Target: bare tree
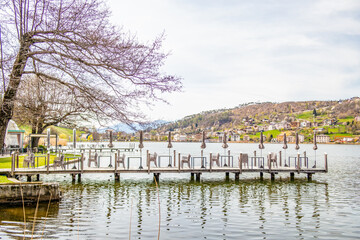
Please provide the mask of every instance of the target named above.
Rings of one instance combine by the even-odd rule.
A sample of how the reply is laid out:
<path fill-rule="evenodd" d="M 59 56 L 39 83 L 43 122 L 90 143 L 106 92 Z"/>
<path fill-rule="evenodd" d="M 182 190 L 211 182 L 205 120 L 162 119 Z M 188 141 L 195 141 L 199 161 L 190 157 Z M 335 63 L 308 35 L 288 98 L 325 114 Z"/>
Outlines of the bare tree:
<path fill-rule="evenodd" d="M 112 25 L 109 21 L 110 12 L 101 0 L 3 0 L 0 5 L 1 50 L 1 64 L 4 94 L 1 104 L 0 119 L 0 143 L 3 143 L 8 121 L 12 118 L 14 109 L 14 100 L 24 76 L 28 74 L 34 74 L 45 81 L 58 83 L 69 88 L 76 102 L 84 105 L 85 111 L 92 110 L 92 116 L 98 120 L 105 119 L 119 120 L 127 123 L 140 119 L 141 115 L 137 110 L 140 103 L 150 104 L 154 100 L 161 100 L 158 93 L 177 91 L 181 89 L 181 83 L 178 77 L 162 73 L 161 69 L 168 54 L 161 52 L 161 46 L 164 36 L 160 36 L 150 43 L 144 44 L 140 43 L 135 36 L 125 32 L 120 28 Z"/>
<path fill-rule="evenodd" d="M 30 125 L 32 134 L 41 134 L 48 127 L 60 123 L 72 125 L 74 122 L 78 122 L 80 120 L 86 120 L 89 114 L 84 108 L 85 104 L 80 104 L 75 101 L 71 91 L 67 87 L 56 82 L 48 81 L 44 81 L 36 76 L 35 75 L 24 77 L 20 85 L 20 89 L 23 89 L 17 93 L 15 108 L 13 117 L 18 123 L 23 124 Z M 33 138 L 32 141 L 31 146 L 36 147 L 38 144 L 39 138 Z"/>

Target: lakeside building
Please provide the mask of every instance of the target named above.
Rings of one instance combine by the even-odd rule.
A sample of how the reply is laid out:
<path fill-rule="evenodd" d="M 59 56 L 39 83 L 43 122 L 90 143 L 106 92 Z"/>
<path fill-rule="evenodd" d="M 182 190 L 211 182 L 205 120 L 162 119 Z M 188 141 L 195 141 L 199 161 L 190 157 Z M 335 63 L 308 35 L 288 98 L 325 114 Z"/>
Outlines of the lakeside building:
<path fill-rule="evenodd" d="M 319 143 L 329 143 L 330 141 L 330 136 L 322 134 L 321 135 L 317 135 L 316 137 L 316 141 Z"/>

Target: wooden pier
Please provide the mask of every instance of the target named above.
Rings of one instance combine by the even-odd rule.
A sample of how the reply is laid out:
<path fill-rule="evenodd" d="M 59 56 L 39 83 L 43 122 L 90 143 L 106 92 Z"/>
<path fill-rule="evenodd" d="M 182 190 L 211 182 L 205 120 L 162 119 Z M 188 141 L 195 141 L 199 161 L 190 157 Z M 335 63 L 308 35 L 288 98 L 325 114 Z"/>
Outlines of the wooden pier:
<path fill-rule="evenodd" d="M 279 152 L 279 161 L 274 162 L 269 154 L 268 157 L 256 157 L 256 151 L 253 157 L 249 157 L 245 154 L 240 153 L 235 161 L 233 156 L 227 155 L 223 156 L 225 160 L 220 162 L 220 158 L 219 153 L 216 159 L 211 153 L 209 158 L 204 156 L 191 158 L 191 156 L 178 154 L 174 151 L 174 156 L 167 156 L 169 160 L 169 165 L 162 167 L 160 165 L 160 160 L 162 156 L 155 155 L 155 160 L 159 162 L 151 164 L 153 160 L 151 154 L 147 151 L 145 162 L 146 166 L 142 167 L 142 157 L 129 156 L 127 160 L 127 167 L 124 159 L 120 159 L 120 152 L 115 153 L 114 166 L 112 166 L 111 157 L 109 167 L 100 167 L 100 161 L 95 167 L 91 167 L 87 162 L 84 153 L 81 153 L 81 157 L 65 163 L 68 167 L 55 167 L 50 164 L 50 154 L 47 155 L 46 165 L 41 167 L 27 168 L 18 168 L 16 162 L 18 158 L 15 153 L 12 156 L 12 165 L 11 169 L 0 169 L 0 174 L 12 177 L 27 176 L 29 181 L 31 181 L 31 176 L 36 176 L 39 181 L 40 175 L 55 174 L 70 174 L 74 182 L 77 175 L 80 182 L 82 174 L 113 174 L 116 181 L 120 181 L 120 174 L 125 173 L 142 173 L 153 174 L 154 178 L 158 181 L 161 173 L 172 173 L 170 174 L 183 173 L 190 173 L 192 180 L 196 175 L 196 180 L 200 182 L 201 174 L 206 173 L 225 173 L 225 179 L 230 179 L 230 173 L 234 174 L 234 179 L 238 182 L 241 174 L 252 173 L 259 173 L 262 180 L 264 173 L 271 175 L 271 180 L 275 180 L 275 175 L 281 173 L 289 173 L 292 181 L 296 174 L 306 174 L 308 179 L 311 180 L 314 173 L 328 173 L 328 167 L 327 154 L 324 155 L 324 167 L 320 168 L 316 166 L 316 160 L 314 166 L 310 165 L 309 160 L 304 151 L 303 157 L 298 153 L 296 157 L 292 157 L 282 163 L 281 152 Z M 128 161 L 132 158 L 140 158 L 139 166 L 130 166 Z M 196 158 L 200 158 L 199 165 L 195 164 Z"/>

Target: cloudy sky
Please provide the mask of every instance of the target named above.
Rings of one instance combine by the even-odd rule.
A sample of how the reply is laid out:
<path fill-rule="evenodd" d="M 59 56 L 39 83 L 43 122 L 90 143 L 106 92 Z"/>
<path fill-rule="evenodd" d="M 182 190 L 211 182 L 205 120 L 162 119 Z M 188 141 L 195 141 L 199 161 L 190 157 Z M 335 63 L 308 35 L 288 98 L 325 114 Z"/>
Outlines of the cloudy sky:
<path fill-rule="evenodd" d="M 129 1 L 111 0 L 108 3 L 113 13 L 112 21 L 137 35 L 140 41 L 150 41 L 165 31 L 164 51 L 171 51 L 171 55 L 167 60 L 163 70 L 168 73 L 183 77 L 184 92 L 162 95 L 170 104 L 157 103 L 150 110 L 145 110 L 151 120 L 161 119 L 166 120 L 174 120 L 203 111 L 222 108 L 232 108 L 242 103 L 264 101 L 280 102 L 285 101 L 344 99 L 360 95 L 360 1 L 316 0 L 289 1 L 285 0 L 225 0 L 133 0 Z"/>

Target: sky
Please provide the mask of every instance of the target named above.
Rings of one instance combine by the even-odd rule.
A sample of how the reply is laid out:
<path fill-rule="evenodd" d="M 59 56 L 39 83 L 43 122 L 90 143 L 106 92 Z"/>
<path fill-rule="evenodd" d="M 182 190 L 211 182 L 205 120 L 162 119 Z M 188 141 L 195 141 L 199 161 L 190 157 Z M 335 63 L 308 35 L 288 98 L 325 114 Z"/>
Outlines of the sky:
<path fill-rule="evenodd" d="M 316 100 L 332 100 L 345 99 L 360 95 L 360 1 L 356 0 L 305 0 L 299 1 L 277 0 L 225 0 L 133 0 L 129 1 L 117 0 L 109 0 L 108 4 L 112 12 L 112 22 L 135 34 L 141 42 L 150 42 L 164 32 L 166 37 L 163 46 L 164 52 L 171 52 L 162 70 L 168 74 L 180 76 L 184 87 L 182 92 L 161 95 L 169 104 L 157 102 L 150 109 L 144 108 L 149 120 L 160 120 L 172 121 L 207 110 L 230 108 L 249 102 L 274 102 Z"/>

